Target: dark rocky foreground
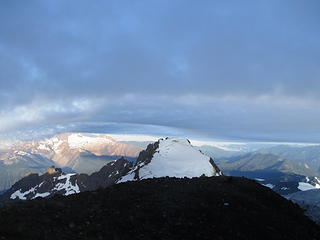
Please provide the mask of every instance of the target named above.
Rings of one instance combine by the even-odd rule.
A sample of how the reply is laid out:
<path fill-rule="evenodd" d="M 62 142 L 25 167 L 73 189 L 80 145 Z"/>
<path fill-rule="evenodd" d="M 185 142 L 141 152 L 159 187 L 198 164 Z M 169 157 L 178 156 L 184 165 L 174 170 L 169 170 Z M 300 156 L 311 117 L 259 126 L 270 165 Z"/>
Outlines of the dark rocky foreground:
<path fill-rule="evenodd" d="M 30 201 L 12 203 L 0 209 L 0 239 L 96 239 L 193 239 L 255 239 L 305 239 L 320 239 L 320 227 L 303 215 L 303 211 L 296 205 L 278 195 L 271 190 L 258 184 L 254 181 L 243 178 L 229 177 L 220 177 L 185 179 L 168 178 L 148 179 L 137 182 L 128 182 L 95 191 L 82 193 L 65 197 L 57 196 L 47 199 L 37 199 Z"/>

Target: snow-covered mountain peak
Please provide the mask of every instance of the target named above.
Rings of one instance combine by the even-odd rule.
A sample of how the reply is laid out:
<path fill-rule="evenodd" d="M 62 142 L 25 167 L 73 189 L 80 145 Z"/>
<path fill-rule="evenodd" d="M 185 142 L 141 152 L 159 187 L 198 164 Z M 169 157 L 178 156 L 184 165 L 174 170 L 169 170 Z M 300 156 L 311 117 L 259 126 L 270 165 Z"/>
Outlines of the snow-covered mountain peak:
<path fill-rule="evenodd" d="M 214 176 L 218 176 L 222 175 L 221 171 L 217 167 L 212 159 L 201 152 L 192 146 L 189 140 L 180 138 L 164 138 L 166 139 L 161 139 L 157 142 L 148 146 L 147 150 L 140 153 L 138 160 L 133 170 L 121 179 L 120 182 L 149 178 L 170 176 L 168 177 L 187 177 Z"/>
<path fill-rule="evenodd" d="M 68 136 L 68 143 L 70 148 L 73 149 L 84 148 L 88 147 L 93 146 L 104 144 L 116 144 L 116 141 L 110 137 L 106 135 L 98 134 L 87 134 L 77 133 L 73 133 Z"/>
<path fill-rule="evenodd" d="M 103 145 L 117 144 L 117 142 L 109 136 L 105 134 L 99 134 L 79 133 L 65 133 L 63 134 L 57 135 L 51 138 L 45 139 L 38 142 L 32 142 L 33 145 L 43 150 L 53 150 L 58 151 L 59 149 L 60 148 L 64 146 L 70 148 L 68 149 L 73 149 L 90 148 Z"/>
<path fill-rule="evenodd" d="M 142 148 L 132 145 L 118 142 L 111 137 L 105 134 L 79 133 L 63 133 L 65 134 L 60 134 L 53 137 L 36 141 L 26 142 L 13 148 L 12 151 L 22 151 L 34 154 L 39 154 L 53 161 L 58 167 L 66 167 L 77 168 L 82 154 L 92 155 L 93 157 L 110 156 L 114 156 L 137 157 Z M 100 169 L 98 168 L 94 170 Z"/>

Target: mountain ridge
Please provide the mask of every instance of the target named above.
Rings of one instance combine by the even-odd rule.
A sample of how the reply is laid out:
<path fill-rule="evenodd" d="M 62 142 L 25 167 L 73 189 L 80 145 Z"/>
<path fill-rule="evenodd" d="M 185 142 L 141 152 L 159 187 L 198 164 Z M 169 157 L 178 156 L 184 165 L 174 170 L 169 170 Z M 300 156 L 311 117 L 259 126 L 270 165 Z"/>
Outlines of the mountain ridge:
<path fill-rule="evenodd" d="M 185 139 L 165 138 L 158 141 L 152 144 L 149 144 L 146 150 L 141 151 L 136 162 L 132 163 L 123 157 L 114 161 L 108 163 L 98 171 L 90 175 L 84 174 L 66 174 L 59 168 L 50 167 L 44 175 L 32 174 L 22 179 L 16 183 L 0 197 L 1 201 L 20 200 L 30 200 L 39 197 L 51 197 L 56 194 L 68 195 L 85 191 L 90 191 L 99 188 L 104 188 L 113 184 L 131 180 L 140 180 L 146 178 L 155 178 L 168 176 L 171 177 L 179 177 L 222 176 L 220 169 L 215 164 L 212 158 L 204 155 L 203 153 L 192 146 L 189 140 Z"/>

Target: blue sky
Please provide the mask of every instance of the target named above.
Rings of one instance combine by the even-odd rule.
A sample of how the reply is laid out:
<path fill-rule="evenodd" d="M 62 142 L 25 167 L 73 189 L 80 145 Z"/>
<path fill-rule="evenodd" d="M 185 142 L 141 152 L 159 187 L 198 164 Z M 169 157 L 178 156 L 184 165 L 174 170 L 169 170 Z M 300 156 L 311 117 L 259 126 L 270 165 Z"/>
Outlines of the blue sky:
<path fill-rule="evenodd" d="M 74 1 L 31 1 L 26 2 L 18 1 L 0 1 L 0 132 L 4 133 L 25 128 L 35 128 L 46 125 L 79 123 L 98 122 L 110 122 L 172 127 L 214 137 L 263 141 L 281 141 L 320 142 L 320 96 L 320 2 L 315 0 L 205 1 L 171 0 L 89 1 L 80 0 Z"/>

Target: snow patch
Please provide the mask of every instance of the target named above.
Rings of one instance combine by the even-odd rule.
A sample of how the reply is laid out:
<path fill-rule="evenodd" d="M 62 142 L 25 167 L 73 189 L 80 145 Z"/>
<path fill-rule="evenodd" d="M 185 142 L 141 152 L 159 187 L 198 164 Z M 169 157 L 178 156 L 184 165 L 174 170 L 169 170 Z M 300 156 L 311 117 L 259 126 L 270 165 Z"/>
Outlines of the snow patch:
<path fill-rule="evenodd" d="M 308 183 L 303 182 L 299 182 L 298 189 L 302 191 L 310 190 L 312 189 L 316 189 L 316 187 Z"/>
<path fill-rule="evenodd" d="M 272 189 L 276 186 L 274 185 L 269 183 L 267 184 L 262 184 L 262 185 L 267 187 L 271 189 Z"/>
<path fill-rule="evenodd" d="M 17 198 L 21 200 L 26 200 L 26 196 L 31 193 L 34 193 L 36 189 L 38 186 L 34 187 L 33 187 L 27 191 L 23 192 L 21 192 L 21 189 L 18 190 L 13 193 L 10 197 L 10 199 L 15 199 Z"/>
<path fill-rule="evenodd" d="M 34 199 L 38 197 L 44 198 L 50 195 L 50 193 L 48 192 L 44 192 L 46 193 L 38 193 L 33 197 L 31 198 Z"/>
<path fill-rule="evenodd" d="M 67 196 L 72 194 L 79 193 L 80 192 L 79 185 L 78 187 L 77 182 L 75 182 L 75 186 L 74 184 L 73 186 L 70 180 L 71 176 L 76 175 L 74 174 L 66 174 L 58 177 L 58 180 L 61 180 L 66 179 L 65 183 L 57 183 L 54 188 L 53 190 L 59 191 L 64 190 L 66 190 L 65 191 L 64 195 Z"/>
<path fill-rule="evenodd" d="M 14 151 L 15 154 L 22 156 L 26 156 L 30 155 L 30 154 L 24 151 Z"/>
<path fill-rule="evenodd" d="M 135 174 L 134 171 L 132 171 L 130 172 L 119 180 L 117 183 L 125 182 L 129 181 L 133 181 L 134 179 Z"/>
<path fill-rule="evenodd" d="M 43 150 L 48 150 L 46 151 L 50 150 L 48 146 L 42 142 L 41 141 L 38 147 L 38 149 Z"/>
<path fill-rule="evenodd" d="M 49 193 L 37 193 L 36 192 L 37 189 L 41 187 L 44 183 L 45 182 L 41 182 L 40 184 L 35 186 L 31 188 L 27 191 L 23 192 L 21 192 L 21 189 L 20 189 L 16 191 L 12 194 L 11 193 L 10 199 L 15 199 L 17 198 L 21 200 L 26 200 L 27 198 L 25 197 L 31 193 L 34 194 L 36 193 L 36 194 L 35 196 L 30 199 L 33 199 L 37 197 L 45 197 L 51 194 Z"/>
<path fill-rule="evenodd" d="M 61 175 L 57 178 L 58 180 L 67 179 L 65 178 L 70 179 L 71 176 L 76 175 L 75 173 L 71 174 L 65 174 Z"/>
<path fill-rule="evenodd" d="M 259 178 L 254 178 L 254 180 L 261 182 L 261 181 L 265 181 L 265 179 Z"/>

